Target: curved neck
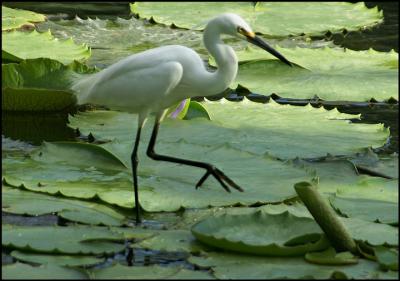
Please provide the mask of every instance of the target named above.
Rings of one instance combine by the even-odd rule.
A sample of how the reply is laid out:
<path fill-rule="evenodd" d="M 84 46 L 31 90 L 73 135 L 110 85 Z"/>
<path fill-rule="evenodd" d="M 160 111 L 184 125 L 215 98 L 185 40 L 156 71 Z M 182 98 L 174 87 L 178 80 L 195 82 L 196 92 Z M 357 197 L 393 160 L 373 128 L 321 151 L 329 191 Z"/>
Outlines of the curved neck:
<path fill-rule="evenodd" d="M 209 52 L 214 58 L 216 62 L 218 68 L 216 72 L 210 73 L 209 71 L 209 77 L 207 77 L 208 82 L 207 84 L 211 85 L 206 91 L 206 95 L 214 95 L 220 93 L 226 89 L 232 83 L 236 76 L 238 69 L 238 63 L 236 55 L 233 49 L 229 46 L 224 44 L 220 37 L 221 33 L 217 25 L 210 22 L 204 30 L 203 41 L 206 48 Z"/>

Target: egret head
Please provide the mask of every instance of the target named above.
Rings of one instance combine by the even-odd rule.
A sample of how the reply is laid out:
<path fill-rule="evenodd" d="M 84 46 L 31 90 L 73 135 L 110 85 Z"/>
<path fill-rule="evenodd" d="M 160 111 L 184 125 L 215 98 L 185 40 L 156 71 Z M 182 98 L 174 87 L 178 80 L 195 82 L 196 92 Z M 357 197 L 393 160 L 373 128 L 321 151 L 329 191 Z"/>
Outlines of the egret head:
<path fill-rule="evenodd" d="M 231 13 L 225 13 L 218 16 L 210 21 L 216 21 L 221 33 L 229 35 L 240 39 L 245 40 L 267 51 L 276 57 L 283 62 L 292 67 L 292 65 L 284 56 L 274 49 L 254 33 L 249 25 L 238 15 Z"/>

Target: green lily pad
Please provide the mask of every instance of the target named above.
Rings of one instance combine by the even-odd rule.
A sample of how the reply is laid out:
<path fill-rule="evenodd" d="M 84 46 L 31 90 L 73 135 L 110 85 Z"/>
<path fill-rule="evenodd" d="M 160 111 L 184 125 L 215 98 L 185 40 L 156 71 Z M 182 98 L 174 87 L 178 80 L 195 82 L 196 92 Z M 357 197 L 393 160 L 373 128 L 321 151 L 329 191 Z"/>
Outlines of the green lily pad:
<path fill-rule="evenodd" d="M 29 252 L 24 252 L 16 250 L 11 252 L 11 256 L 20 261 L 34 263 L 47 264 L 63 266 L 87 266 L 94 265 L 99 263 L 104 262 L 104 258 L 97 258 L 92 256 L 62 255 L 53 255 L 33 253 Z"/>
<path fill-rule="evenodd" d="M 3 6 L 2 7 L 2 31 L 7 30 L 18 28 L 25 26 L 34 27 L 34 23 L 45 21 L 46 19 L 45 15 L 44 15 L 30 11 L 18 9 L 13 9 Z"/>
<path fill-rule="evenodd" d="M 55 279 L 88 279 L 88 275 L 79 270 L 74 269 L 60 266 L 52 264 L 46 264 L 39 267 L 26 264 L 22 263 L 16 263 L 10 265 L 2 266 L 2 278 L 7 279 L 37 279 L 41 280 L 48 279 L 54 280 Z"/>
<path fill-rule="evenodd" d="M 377 259 L 382 269 L 387 270 L 393 270 L 398 271 L 398 250 L 394 249 L 387 248 L 382 246 L 377 246 L 379 247 L 374 247 L 374 252 Z"/>
<path fill-rule="evenodd" d="M 397 100 L 398 84 L 398 54 L 394 51 L 384 53 L 375 51 L 371 49 L 366 51 L 356 51 L 331 48 L 281 48 L 277 46 L 276 49 L 290 61 L 294 63 L 294 67 L 289 67 L 277 60 L 262 50 L 249 48 L 237 53 L 239 60 L 244 61 L 239 66 L 238 74 L 231 87 L 236 88 L 239 84 L 253 92 L 268 95 L 274 93 L 282 97 L 289 98 L 308 99 L 316 97 L 324 100 L 335 101 L 368 101 L 373 98 L 381 101 L 393 98 Z"/>
<path fill-rule="evenodd" d="M 365 172 L 371 174 L 375 176 L 379 176 L 387 178 L 398 178 L 399 162 L 398 155 L 395 153 L 391 155 L 379 157 L 376 153 L 369 149 L 368 149 L 363 153 L 358 153 L 354 158 L 350 160 L 357 168 L 361 172 Z"/>
<path fill-rule="evenodd" d="M 187 112 L 184 118 L 182 119 L 188 120 L 198 118 L 205 118 L 209 120 L 211 120 L 210 114 L 209 113 L 206 108 L 202 103 L 195 101 L 190 101 L 190 104 Z"/>
<path fill-rule="evenodd" d="M 171 118 L 176 119 L 184 119 L 188 111 L 190 104 L 190 99 L 186 99 L 182 101 L 175 105 L 170 107 L 167 111 L 166 115 Z"/>
<path fill-rule="evenodd" d="M 260 3 L 254 6 L 253 3 L 236 2 L 234 3 L 227 2 L 221 3 L 203 3 L 196 5 L 196 13 L 193 13 L 193 4 L 189 3 L 172 2 L 166 3 L 156 2 L 152 3 L 146 2 L 137 2 L 131 5 L 131 9 L 133 13 L 138 14 L 141 18 L 152 19 L 156 22 L 168 25 L 174 25 L 183 28 L 193 28 L 196 24 L 204 24 L 196 29 L 204 28 L 205 21 L 219 14 L 227 12 L 235 13 L 243 17 L 252 27 L 255 31 L 272 36 L 282 36 L 305 34 L 320 35 L 329 30 L 332 32 L 338 31 L 342 29 L 355 30 L 362 27 L 374 25 L 382 20 L 382 14 L 376 9 L 367 9 L 363 3 L 352 4 L 348 3 L 309 3 L 305 2 L 292 4 L 282 2 Z"/>
<path fill-rule="evenodd" d="M 224 252 L 208 252 L 201 256 L 191 256 L 187 261 L 201 268 L 211 268 L 214 276 L 219 279 L 307 279 L 329 279 L 333 278 L 346 279 L 369 279 L 373 278 L 382 279 L 395 279 L 399 274 L 392 272 L 381 272 L 377 263 L 368 260 L 360 259 L 358 264 L 351 264 L 342 266 L 336 265 L 319 265 L 306 262 L 303 257 L 266 257 L 251 255 L 239 254 Z"/>
<path fill-rule="evenodd" d="M 18 64 L 14 63 L 6 64 L 2 64 L 2 106 L 3 110 L 16 111 L 58 111 L 72 106 L 76 104 L 76 99 L 69 87 L 73 79 L 83 73 L 89 73 L 97 70 L 92 69 L 78 62 L 74 62 L 66 66 L 57 61 L 45 58 L 41 59 L 25 60 Z"/>
<path fill-rule="evenodd" d="M 103 240 L 124 240 L 123 236 L 113 232 L 104 227 L 70 226 L 66 227 L 50 226 L 30 227 L 32 226 L 22 226 L 2 225 L 2 243 L 3 247 L 10 247 L 22 250 L 29 250 L 44 253 L 82 254 L 100 254 L 107 253 L 109 254 L 119 252 L 124 249 L 124 245 Z"/>
<path fill-rule="evenodd" d="M 287 212 L 275 215 L 270 215 L 259 211 L 249 215 L 223 215 L 219 217 L 211 217 L 195 224 L 191 229 L 194 236 L 202 242 L 208 245 L 228 250 L 259 255 L 282 256 L 291 256 L 302 255 L 310 251 L 316 251 L 325 249 L 330 245 L 324 235 L 321 235 L 321 230 L 313 219 L 302 217 L 296 217 Z"/>
<path fill-rule="evenodd" d="M 16 63 L 26 59 L 47 58 L 59 61 L 64 64 L 68 64 L 74 61 L 85 61 L 90 57 L 91 53 L 90 48 L 86 45 L 76 45 L 71 38 L 64 41 L 59 41 L 53 37 L 50 31 L 42 33 L 39 33 L 34 30 L 31 32 L 22 32 L 18 31 L 4 32 L 2 34 L 2 55 L 3 59 L 14 60 Z"/>
<path fill-rule="evenodd" d="M 362 151 L 366 146 L 375 148 L 384 145 L 390 133 L 382 124 L 370 124 L 350 123 L 347 119 L 357 119 L 361 116 L 340 113 L 335 109 L 329 111 L 322 108 L 315 108 L 309 105 L 303 107 L 287 105 L 280 105 L 273 101 L 266 104 L 255 103 L 246 99 L 242 102 L 231 102 L 224 100 L 217 102 L 206 102 L 205 104 L 213 121 L 198 119 L 188 121 L 166 120 L 162 123 L 159 135 L 159 141 L 176 142 L 181 139 L 191 143 L 210 146 L 218 146 L 228 143 L 233 148 L 261 155 L 268 153 L 281 159 L 304 158 L 312 158 L 324 156 L 328 153 L 335 155 L 344 155 Z M 132 144 L 135 134 L 135 127 L 137 123 L 137 116 L 129 113 L 119 113 L 111 111 L 98 111 L 76 115 L 69 118 L 71 128 L 79 128 L 80 132 L 84 134 L 92 133 L 96 139 L 106 140 L 119 139 L 117 141 Z M 143 132 L 143 143 L 148 139 L 151 131 L 148 127 Z M 309 143 L 319 143 L 315 146 L 310 146 Z M 231 115 L 234 111 L 234 123 Z M 127 158 L 126 150 L 123 157 Z"/>
<path fill-rule="evenodd" d="M 193 279 L 213 279 L 211 275 L 207 272 L 203 271 L 196 271 L 185 269 L 181 267 L 176 267 L 168 266 L 168 267 L 156 265 L 146 266 L 125 266 L 118 264 L 112 265 L 114 266 L 93 271 L 91 273 L 94 279 L 184 279 L 188 280 Z"/>
<path fill-rule="evenodd" d="M 354 256 L 351 252 L 343 252 L 337 253 L 334 248 L 331 247 L 326 250 L 321 252 L 312 252 L 306 253 L 305 258 L 307 262 L 318 264 L 335 265 L 339 265 L 354 264 L 358 263 L 358 258 Z"/>
<path fill-rule="evenodd" d="M 57 215 L 69 220 L 89 224 L 97 225 L 97 224 L 118 226 L 124 224 L 125 216 L 118 212 L 107 206 L 96 203 L 84 201 L 68 199 L 37 193 L 2 186 L 2 210 L 9 213 L 18 214 L 26 214 L 34 216 L 46 214 L 57 213 Z"/>
<path fill-rule="evenodd" d="M 358 218 L 369 221 L 376 222 L 386 223 L 387 224 L 398 225 L 398 203 L 376 200 L 367 199 L 363 199 L 361 193 L 359 198 L 350 198 L 335 196 L 330 196 L 330 202 L 332 206 L 337 212 L 346 217 L 353 217 Z"/>

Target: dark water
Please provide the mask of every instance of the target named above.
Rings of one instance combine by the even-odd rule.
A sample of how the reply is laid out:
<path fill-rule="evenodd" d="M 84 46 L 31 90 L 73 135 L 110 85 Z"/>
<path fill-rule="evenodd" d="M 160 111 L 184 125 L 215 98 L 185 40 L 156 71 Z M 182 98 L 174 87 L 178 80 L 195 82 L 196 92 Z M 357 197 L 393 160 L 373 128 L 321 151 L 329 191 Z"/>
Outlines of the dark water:
<path fill-rule="evenodd" d="M 43 141 L 76 140 L 76 132 L 67 126 L 68 113 L 53 113 L 37 114 L 6 112 L 2 112 L 2 135 L 13 139 L 25 141 L 38 146 Z M 364 31 L 350 32 L 346 34 L 334 34 L 326 40 L 333 40 L 335 44 L 354 50 L 363 50 L 371 48 L 380 51 L 398 50 L 398 18 L 399 2 L 365 2 L 369 8 L 378 5 L 379 9 L 383 9 L 384 17 L 384 22 L 380 25 Z M 382 103 L 370 102 L 371 103 L 338 104 L 334 105 L 342 112 L 356 114 L 361 113 L 361 120 L 353 122 L 372 123 L 384 123 L 386 127 L 390 127 L 391 137 L 389 144 L 377 153 L 389 153 L 398 152 L 398 102 L 390 103 Z M 118 254 L 111 260 L 117 260 L 124 263 L 127 257 L 133 254 L 132 261 L 136 265 L 157 264 L 172 264 L 177 263 L 185 266 L 192 267 L 185 260 L 184 254 L 178 253 L 169 254 L 152 251 L 136 250 L 132 253 Z M 3 222 L 8 223 L 27 225 L 52 225 L 60 223 L 58 217 L 53 215 L 34 217 L 26 217 L 2 213 Z M 32 9 L 41 12 L 55 13 L 62 6 L 52 6 L 56 3 L 48 3 L 44 5 L 31 2 Z M 125 16 L 126 2 L 115 6 L 114 11 L 108 10 L 109 13 L 115 13 L 119 16 Z M 231 100 L 239 100 L 243 98 L 235 93 L 228 91 L 214 97 L 219 98 L 226 97 Z M 288 103 L 301 105 L 309 101 L 300 100 L 296 101 L 281 99 L 277 97 L 272 97 L 278 102 L 284 104 Z M 9 255 L 9 251 L 2 250 L 2 264 L 15 262 Z M 86 5 L 87 10 L 81 12 L 80 17 L 96 14 L 93 9 L 97 7 Z M 249 98 L 258 102 L 266 102 L 269 98 L 250 93 Z M 69 18 L 74 11 L 67 11 L 64 18 Z M 333 108 L 332 104 L 322 103 L 328 109 Z M 311 101 L 312 105 L 319 106 L 321 102 Z M 22 8 L 24 3 L 12 3 Z M 108 16 L 103 14 L 100 18 Z M 123 9 L 117 8 L 123 6 Z"/>

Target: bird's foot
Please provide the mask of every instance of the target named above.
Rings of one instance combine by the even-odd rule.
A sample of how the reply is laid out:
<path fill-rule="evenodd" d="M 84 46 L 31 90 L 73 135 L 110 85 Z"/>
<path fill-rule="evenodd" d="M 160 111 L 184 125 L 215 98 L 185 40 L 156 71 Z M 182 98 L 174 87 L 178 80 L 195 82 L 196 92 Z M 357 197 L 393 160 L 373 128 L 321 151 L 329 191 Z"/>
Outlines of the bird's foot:
<path fill-rule="evenodd" d="M 241 192 L 245 191 L 239 186 L 231 179 L 225 175 L 222 171 L 211 165 L 207 170 L 207 171 L 204 175 L 198 182 L 196 185 L 196 189 L 201 186 L 208 177 L 209 175 L 213 175 L 227 192 L 231 192 L 228 186 L 228 185 L 237 190 Z"/>

